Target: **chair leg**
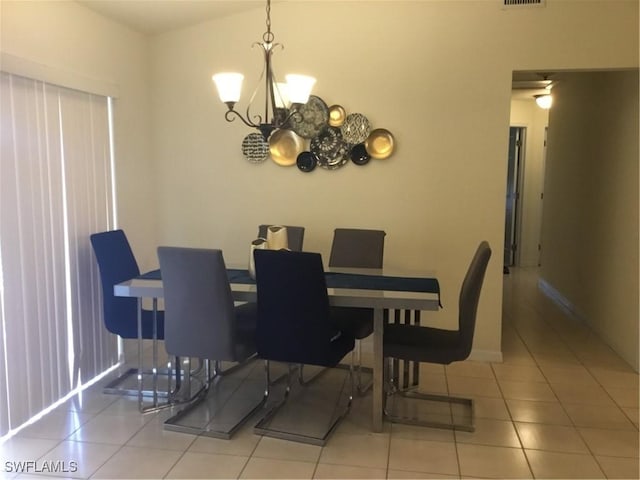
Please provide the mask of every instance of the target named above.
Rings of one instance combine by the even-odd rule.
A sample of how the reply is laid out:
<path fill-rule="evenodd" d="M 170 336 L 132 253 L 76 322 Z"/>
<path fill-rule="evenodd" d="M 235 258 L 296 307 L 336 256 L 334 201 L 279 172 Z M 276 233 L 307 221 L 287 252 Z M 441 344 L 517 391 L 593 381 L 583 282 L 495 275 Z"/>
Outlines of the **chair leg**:
<path fill-rule="evenodd" d="M 323 368 L 318 372 L 310 378 L 306 379 L 304 377 L 304 365 L 302 364 L 297 365 L 298 371 L 298 383 L 303 386 L 307 386 L 311 384 L 320 378 L 324 374 L 330 369 L 328 368 Z"/>
<path fill-rule="evenodd" d="M 255 434 L 293 441 L 322 446 L 326 444 L 327 440 L 336 428 L 342 419 L 347 415 L 350 410 L 353 398 L 355 385 L 354 381 L 353 356 L 352 351 L 349 373 L 350 391 L 347 405 L 344 411 L 340 412 L 321 436 L 313 436 L 292 431 L 286 431 L 283 429 L 270 428 L 270 424 L 290 397 L 291 389 L 291 381 L 292 375 L 295 369 L 292 365 L 288 365 L 289 371 L 287 386 L 283 398 L 275 404 L 255 426 L 254 429 Z M 299 372 L 298 383 L 305 389 L 329 369 L 327 367 L 320 372 L 310 379 L 304 380 L 302 373 L 302 368 Z M 270 382 L 267 369 L 266 386 L 268 394 Z"/>
<path fill-rule="evenodd" d="M 103 388 L 103 394 L 110 394 L 130 396 L 138 396 L 138 386 L 128 388 L 120 386 L 130 378 L 137 379 L 139 370 L 136 368 L 129 368 L 125 372 L 109 383 Z M 173 373 L 164 369 L 158 372 L 158 375 L 165 376 L 169 376 Z M 154 372 L 151 370 L 142 370 L 142 376 L 150 376 Z M 144 390 L 143 395 L 148 397 L 153 395 L 153 390 Z M 158 396 L 165 398 L 168 396 L 167 392 L 158 392 Z"/>
<path fill-rule="evenodd" d="M 475 432 L 474 419 L 474 407 L 472 399 L 458 397 L 446 395 L 421 393 L 416 391 L 418 385 L 412 385 L 405 388 L 399 388 L 397 384 L 398 378 L 393 378 L 390 374 L 393 369 L 389 369 L 388 363 L 385 363 L 385 382 L 387 386 L 387 391 L 384 401 L 384 416 L 392 422 L 397 423 L 455 430 L 459 430 L 471 432 Z M 432 420 L 421 418 L 416 414 L 404 414 L 392 412 L 388 405 L 390 397 L 401 398 L 409 401 L 414 400 L 437 402 L 447 404 L 448 408 L 446 414 L 452 421 L 447 421 Z M 459 420 L 460 415 L 453 412 L 453 405 L 462 405 L 468 413 L 462 415 L 467 422 Z M 396 359 L 391 360 L 394 364 Z"/>
<path fill-rule="evenodd" d="M 373 369 L 370 367 L 366 367 L 362 366 L 361 344 L 361 340 L 356 339 L 355 344 L 356 345 L 355 350 L 357 354 L 357 361 L 354 361 L 355 392 L 360 396 L 364 396 L 373 385 Z M 333 368 L 347 369 L 351 368 L 351 366 L 340 364 Z M 363 381 L 363 372 L 370 376 L 369 380 L 365 384 Z"/>
<path fill-rule="evenodd" d="M 257 354 L 255 354 L 242 361 L 243 362 L 238 362 L 225 369 L 220 368 L 220 362 L 215 360 L 214 364 L 214 375 L 216 376 L 218 375 L 223 376 L 232 374 L 257 358 Z"/>
<path fill-rule="evenodd" d="M 107 384 L 103 389 L 103 394 L 110 394 L 132 396 L 137 396 L 139 393 L 137 383 L 129 388 L 120 386 L 124 383 L 131 377 L 135 381 L 138 377 L 139 368 L 131 368 Z M 180 365 L 179 357 L 175 357 L 175 370 L 170 363 L 167 368 L 157 370 L 157 375 L 163 377 L 167 377 L 168 386 L 166 392 L 162 391 L 157 392 L 158 397 L 165 398 L 172 396 L 180 386 L 181 376 L 178 372 Z M 142 376 L 151 377 L 154 373 L 152 369 L 142 370 Z M 144 390 L 142 395 L 146 397 L 153 396 L 153 390 Z M 176 383 L 176 388 L 172 390 L 171 385 L 172 381 Z"/>
<path fill-rule="evenodd" d="M 239 428 L 265 404 L 267 391 L 260 394 L 261 388 L 245 378 L 234 381 L 230 375 L 250 363 L 245 361 L 239 363 L 221 373 L 218 362 L 214 360 L 212 369 L 210 360 L 206 360 L 204 365 L 205 378 L 201 380 L 203 385 L 191 398 L 184 408 L 163 423 L 166 430 L 225 439 L 230 439 Z M 255 403 L 259 395 L 259 401 Z"/>
<path fill-rule="evenodd" d="M 357 340 L 356 343 L 357 353 L 358 357 L 356 370 L 357 382 L 357 393 L 361 396 L 365 395 L 370 388 L 372 387 L 373 383 L 373 369 L 369 367 L 364 367 L 362 364 L 362 340 Z M 367 383 L 363 383 L 362 377 L 363 371 L 370 375 L 370 379 Z"/>

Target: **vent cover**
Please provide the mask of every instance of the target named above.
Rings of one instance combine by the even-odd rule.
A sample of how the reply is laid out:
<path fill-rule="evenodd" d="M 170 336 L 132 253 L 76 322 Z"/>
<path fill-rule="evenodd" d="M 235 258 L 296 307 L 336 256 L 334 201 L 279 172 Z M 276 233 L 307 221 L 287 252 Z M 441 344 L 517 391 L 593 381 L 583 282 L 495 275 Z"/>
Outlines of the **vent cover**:
<path fill-rule="evenodd" d="M 545 6 L 546 0 L 502 0 L 504 7 L 508 7 L 529 6 Z"/>

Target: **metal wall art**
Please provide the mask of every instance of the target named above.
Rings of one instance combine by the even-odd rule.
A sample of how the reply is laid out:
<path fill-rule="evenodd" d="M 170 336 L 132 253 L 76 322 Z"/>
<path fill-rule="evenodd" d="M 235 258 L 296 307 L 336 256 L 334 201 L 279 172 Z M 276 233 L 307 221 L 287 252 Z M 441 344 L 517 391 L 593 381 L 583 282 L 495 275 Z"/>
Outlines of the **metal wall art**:
<path fill-rule="evenodd" d="M 328 106 L 320 97 L 311 95 L 307 103 L 299 107 L 286 124 L 273 131 L 266 141 L 261 134 L 249 133 L 242 142 L 242 152 L 246 159 L 253 163 L 260 163 L 269 158 L 280 166 L 297 166 L 301 172 L 311 172 L 318 166 L 327 170 L 337 170 L 351 161 L 354 165 L 362 166 L 368 164 L 371 159 L 385 159 L 390 157 L 395 149 L 395 141 L 391 132 L 382 128 L 373 129 L 367 117 L 360 113 L 349 113 L 340 105 Z"/>

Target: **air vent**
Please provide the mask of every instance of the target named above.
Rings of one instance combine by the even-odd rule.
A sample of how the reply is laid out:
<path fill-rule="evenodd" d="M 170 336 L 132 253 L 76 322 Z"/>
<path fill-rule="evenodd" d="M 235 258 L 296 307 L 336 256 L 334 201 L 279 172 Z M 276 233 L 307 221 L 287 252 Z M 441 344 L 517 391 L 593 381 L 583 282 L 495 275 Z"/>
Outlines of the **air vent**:
<path fill-rule="evenodd" d="M 545 6 L 546 0 L 502 0 L 504 7 L 510 7 L 531 6 Z"/>

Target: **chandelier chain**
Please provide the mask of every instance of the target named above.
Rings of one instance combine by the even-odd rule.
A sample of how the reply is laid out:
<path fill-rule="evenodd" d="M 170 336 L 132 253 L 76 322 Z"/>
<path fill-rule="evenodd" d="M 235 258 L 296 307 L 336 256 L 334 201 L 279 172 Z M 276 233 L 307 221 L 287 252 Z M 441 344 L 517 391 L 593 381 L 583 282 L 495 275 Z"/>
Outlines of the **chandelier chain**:
<path fill-rule="evenodd" d="M 266 11 L 266 24 L 267 30 L 263 35 L 263 40 L 266 44 L 270 44 L 273 43 L 274 39 L 274 35 L 271 31 L 270 5 L 270 0 L 267 0 Z"/>

